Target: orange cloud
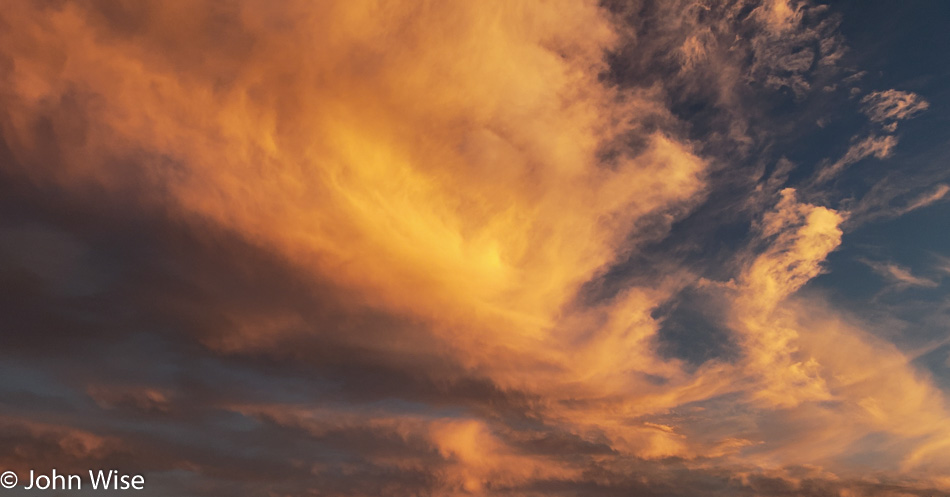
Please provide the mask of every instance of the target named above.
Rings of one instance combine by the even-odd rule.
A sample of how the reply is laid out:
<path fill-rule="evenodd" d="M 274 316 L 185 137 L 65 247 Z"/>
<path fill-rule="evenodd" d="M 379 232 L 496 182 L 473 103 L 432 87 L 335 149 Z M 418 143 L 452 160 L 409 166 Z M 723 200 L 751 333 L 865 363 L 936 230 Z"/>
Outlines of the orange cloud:
<path fill-rule="evenodd" d="M 141 204 L 219 226 L 284 259 L 316 279 L 333 283 L 368 306 L 417 319 L 429 331 L 423 338 L 467 368 L 508 388 L 523 388 L 542 395 L 552 418 L 578 431 L 604 430 L 630 451 L 654 458 L 682 453 L 677 437 L 648 428 L 628 430 L 626 418 L 669 405 L 670 394 L 631 373 L 677 375 L 676 367 L 651 356 L 647 345 L 656 327 L 648 314 L 668 291 L 634 290 L 618 302 L 588 313 L 569 308 L 579 287 L 621 256 L 637 221 L 658 212 L 673 218 L 702 191 L 705 162 L 673 134 L 642 127 L 646 119 L 669 119 L 657 94 L 621 90 L 603 82 L 604 54 L 618 39 L 611 18 L 594 2 L 560 2 L 556 5 L 454 2 L 385 4 L 292 2 L 276 8 L 253 2 L 235 5 L 203 4 L 18 5 L 2 14 L 21 28 L 0 35 L 12 68 L 5 78 L 3 130 L 23 168 L 15 173 L 38 184 L 54 184 L 79 194 L 140 195 Z M 280 335 L 304 332 L 307 325 L 297 315 L 235 313 L 231 332 L 204 342 L 226 353 L 268 346 Z M 634 393 L 648 403 L 636 408 L 631 397 L 616 414 L 556 408 L 568 396 L 597 407 Z M 228 43 L 207 37 L 208 26 L 223 22 Z M 396 338 L 367 344 L 393 354 Z M 637 147 L 625 143 L 632 132 L 641 140 Z"/>
<path fill-rule="evenodd" d="M 943 464 L 950 434 L 944 421 L 948 417 L 942 393 L 910 364 L 910 359 L 895 347 L 866 331 L 867 324 L 858 324 L 814 298 L 796 297 L 795 293 L 808 281 L 818 275 L 825 257 L 840 244 L 844 216 L 832 210 L 799 202 L 792 190 L 786 188 L 775 210 L 765 215 L 760 231 L 770 245 L 752 261 L 736 287 L 737 295 L 733 301 L 734 329 L 743 335 L 742 346 L 747 357 L 742 376 L 760 379 L 747 393 L 759 405 L 775 414 L 760 413 L 764 418 L 777 417 L 786 433 L 759 433 L 764 445 L 751 450 L 747 456 L 761 465 L 825 464 L 847 472 L 835 459 L 859 449 L 862 438 L 874 434 L 888 439 L 887 445 L 875 449 L 889 454 L 879 462 L 883 468 L 913 472 L 924 480 Z"/>
<path fill-rule="evenodd" d="M 863 110 L 873 122 L 897 121 L 910 118 L 919 113 L 929 108 L 929 103 L 913 92 L 906 92 L 892 89 L 880 92 L 873 92 L 860 99 L 864 106 Z"/>
<path fill-rule="evenodd" d="M 299 336 L 339 335 L 318 345 L 349 347 L 379 362 L 418 367 L 406 374 L 447 382 L 471 376 L 502 392 L 524 395 L 525 423 L 595 450 L 593 455 L 531 453 L 532 432 L 494 412 L 429 415 L 285 405 L 229 405 L 226 409 L 322 440 L 334 436 L 363 442 L 367 461 L 393 471 L 414 471 L 433 465 L 439 495 L 487 494 L 543 481 L 611 480 L 592 470 L 674 459 L 691 468 L 775 468 L 818 461 L 838 472 L 835 458 L 855 453 L 868 434 L 886 434 L 899 471 L 941 470 L 948 440 L 942 396 L 896 348 L 798 294 L 841 242 L 847 213 L 800 201 L 791 188 L 756 223 L 751 247 L 736 259 L 735 280 L 711 282 L 676 264 L 650 282 L 632 282 L 607 299 L 581 304 L 582 288 L 632 253 L 651 222 L 666 228 L 693 207 L 707 189 L 707 161 L 679 133 L 660 89 L 622 89 L 608 83 L 605 54 L 620 44 L 620 28 L 599 2 L 558 0 L 546 3 L 510 2 L 244 2 L 12 3 L 0 13 L 0 24 L 18 28 L 0 31 L 0 131 L 16 162 L 3 172 L 36 187 L 52 187 L 90 202 L 120 197 L 191 226 L 214 227 L 285 263 L 305 279 L 330 288 L 345 322 L 353 308 L 398 318 L 401 327 L 328 326 L 325 330 L 301 309 L 227 307 L 214 335 L 193 338 L 219 354 L 252 354 L 295 345 Z M 841 55 L 836 38 L 804 25 L 806 5 L 774 0 L 748 14 L 758 32 L 746 52 L 714 46 L 711 28 L 671 44 L 684 78 L 705 64 L 719 72 L 719 105 L 735 105 L 747 77 L 763 77 L 765 87 L 808 91 L 807 73 L 816 59 L 829 66 Z M 653 312 L 690 285 L 720 294 L 740 357 L 708 361 L 694 369 L 657 351 L 660 320 Z M 101 386 L 85 391 L 103 409 L 173 414 L 176 395 L 167 391 Z M 889 157 L 897 138 L 870 136 L 818 174 L 819 184 L 866 157 Z M 724 133 L 747 145 L 752 140 L 738 117 Z M 880 112 L 888 119 L 916 110 L 903 100 Z M 736 399 L 734 409 L 704 413 L 704 405 L 724 398 Z M 762 198 L 780 189 L 792 165 L 784 164 Z M 946 186 L 913 207 L 940 201 Z M 734 59 L 754 60 L 741 72 Z M 400 453 L 373 444 L 390 441 Z"/>
<path fill-rule="evenodd" d="M 870 136 L 851 145 L 843 156 L 833 163 L 820 170 L 816 178 L 819 183 L 827 181 L 835 177 L 843 171 L 849 166 L 859 161 L 872 156 L 878 159 L 884 159 L 890 157 L 898 142 L 897 137 L 890 135 L 885 136 Z"/>
<path fill-rule="evenodd" d="M 615 257 L 624 236 L 640 216 L 691 197 L 701 186 L 702 163 L 686 145 L 660 133 L 648 134 L 645 148 L 636 152 L 619 145 L 610 164 L 599 159 L 607 146 L 618 147 L 616 138 L 636 126 L 629 117 L 659 112 L 648 97 L 607 87 L 597 77 L 605 67 L 602 54 L 616 40 L 610 22 L 593 3 L 566 2 L 556 8 L 505 4 L 326 5 L 299 2 L 274 9 L 252 3 L 229 7 L 197 4 L 184 8 L 159 4 L 122 4 L 103 9 L 69 3 L 43 9 L 24 4 L 5 14 L 22 28 L 2 35 L 14 68 L 8 76 L 4 129 L 30 177 L 80 188 L 143 189 L 147 199 L 235 230 L 254 243 L 276 250 L 302 267 L 361 292 L 373 304 L 456 324 L 484 318 L 516 323 L 524 333 L 548 323 L 577 287 Z M 233 45 L 206 38 L 201 30 L 218 18 L 226 19 Z M 59 144 L 58 158 L 51 162 L 35 128 L 44 119 Z M 132 37 L 114 25 L 117 16 L 143 23 Z"/>

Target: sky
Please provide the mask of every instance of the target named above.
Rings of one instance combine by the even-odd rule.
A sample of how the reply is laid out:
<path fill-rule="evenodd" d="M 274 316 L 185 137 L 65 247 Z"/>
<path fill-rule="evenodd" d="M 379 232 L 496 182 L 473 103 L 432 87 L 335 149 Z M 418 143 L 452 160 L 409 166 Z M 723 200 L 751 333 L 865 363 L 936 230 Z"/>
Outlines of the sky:
<path fill-rule="evenodd" d="M 23 1 L 0 7 L 0 471 L 78 473 L 101 468 L 145 475 L 145 496 L 677 496 L 950 497 L 950 63 L 950 4 L 939 1 L 654 0 L 440 1 Z M 61 495 L 95 495 L 88 487 Z"/>

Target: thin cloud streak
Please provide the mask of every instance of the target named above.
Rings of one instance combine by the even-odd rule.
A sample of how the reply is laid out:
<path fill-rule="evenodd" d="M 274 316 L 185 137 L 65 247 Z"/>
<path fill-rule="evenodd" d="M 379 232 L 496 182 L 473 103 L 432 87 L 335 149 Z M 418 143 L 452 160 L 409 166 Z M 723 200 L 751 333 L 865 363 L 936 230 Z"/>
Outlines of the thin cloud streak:
<path fill-rule="evenodd" d="M 848 167 L 868 157 L 873 157 L 879 159 L 885 159 L 891 156 L 898 142 L 897 138 L 891 135 L 881 136 L 876 136 L 872 135 L 860 140 L 856 140 L 848 149 L 844 155 L 833 163 L 821 169 L 816 176 L 816 182 L 820 184 L 828 181 L 841 173 Z"/>
<path fill-rule="evenodd" d="M 909 269 L 893 263 L 885 263 L 866 260 L 861 260 L 878 274 L 901 287 L 937 287 L 940 282 L 912 275 Z"/>

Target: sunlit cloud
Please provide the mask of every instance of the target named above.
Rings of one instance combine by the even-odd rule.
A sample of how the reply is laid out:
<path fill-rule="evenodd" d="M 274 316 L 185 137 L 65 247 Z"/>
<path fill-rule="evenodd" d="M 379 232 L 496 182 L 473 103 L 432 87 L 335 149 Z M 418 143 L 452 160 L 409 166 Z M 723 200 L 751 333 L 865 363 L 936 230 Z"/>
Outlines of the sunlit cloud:
<path fill-rule="evenodd" d="M 0 307 L 15 330 L 3 336 L 0 394 L 11 400 L 0 425 L 1 461 L 18 471 L 88 460 L 156 473 L 169 493 L 215 495 L 708 495 L 946 495 L 950 429 L 942 387 L 873 322 L 826 300 L 815 286 L 856 225 L 938 206 L 950 190 L 943 182 L 905 188 L 874 177 L 849 199 L 829 187 L 857 170 L 864 159 L 889 160 L 897 147 L 896 122 L 916 116 L 932 104 L 916 93 L 888 90 L 849 100 L 846 93 L 869 74 L 844 64 L 848 50 L 832 6 L 788 0 L 710 3 L 684 2 L 363 2 L 15 3 L 0 14 L 0 110 L 0 267 L 11 300 Z M 831 112 L 811 108 L 837 97 L 885 131 L 847 130 L 836 153 L 795 154 L 784 140 L 798 128 L 773 116 L 783 107 L 807 107 L 805 122 L 832 130 Z M 942 280 L 886 257 L 859 259 L 895 288 L 939 289 Z"/>
<path fill-rule="evenodd" d="M 908 119 L 925 110 L 929 107 L 929 103 L 913 92 L 906 92 L 893 89 L 879 92 L 873 92 L 862 98 L 861 102 L 865 106 L 861 109 L 872 121 L 881 123 Z"/>
<path fill-rule="evenodd" d="M 935 287 L 939 285 L 937 281 L 915 276 L 907 268 L 891 263 L 886 263 L 864 260 L 863 262 L 878 274 L 900 286 L 907 287 Z"/>
<path fill-rule="evenodd" d="M 866 158 L 871 157 L 879 159 L 885 159 L 891 156 L 899 140 L 894 135 L 876 136 L 872 135 L 860 140 L 855 140 L 842 157 L 820 170 L 816 178 L 819 183 L 827 181 L 833 178 L 850 166 Z"/>
<path fill-rule="evenodd" d="M 907 205 L 900 210 L 900 214 L 905 214 L 912 211 L 929 206 L 942 200 L 945 198 L 947 193 L 950 192 L 950 186 L 943 184 L 938 184 L 931 192 L 925 193 L 916 198 L 912 199 Z"/>

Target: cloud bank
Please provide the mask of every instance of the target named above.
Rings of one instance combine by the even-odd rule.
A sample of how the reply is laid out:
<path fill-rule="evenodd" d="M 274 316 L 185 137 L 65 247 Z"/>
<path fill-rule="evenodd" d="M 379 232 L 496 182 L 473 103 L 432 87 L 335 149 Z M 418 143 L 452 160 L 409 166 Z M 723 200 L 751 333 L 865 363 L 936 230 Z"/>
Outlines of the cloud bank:
<path fill-rule="evenodd" d="M 20 2 L 0 14 L 0 99 L 0 197 L 4 301 L 2 466 L 19 471 L 44 467 L 84 469 L 91 462 L 143 471 L 154 490 L 186 495 L 818 495 L 950 495 L 947 412 L 942 390 L 868 324 L 804 290 L 842 243 L 848 208 L 820 203 L 813 191 L 865 157 L 888 158 L 898 141 L 892 134 L 859 140 L 799 192 L 787 183 L 795 165 L 786 159 L 768 172 L 761 166 L 780 131 L 763 128 L 762 99 L 779 91 L 801 103 L 843 72 L 838 66 L 847 49 L 826 6 L 776 0 L 762 3 L 430 2 L 240 2 Z M 909 118 L 929 105 L 915 94 L 892 90 L 868 94 L 859 104 L 874 123 Z M 748 231 L 724 251 L 702 248 L 708 229 L 742 220 Z M 947 193 L 946 187 L 908 203 L 907 212 L 935 203 Z M 723 348 L 697 355 L 679 353 L 710 337 Z M 905 284 L 927 282 L 896 266 L 880 266 Z M 692 123 L 684 109 L 697 99 L 704 102 Z"/>

